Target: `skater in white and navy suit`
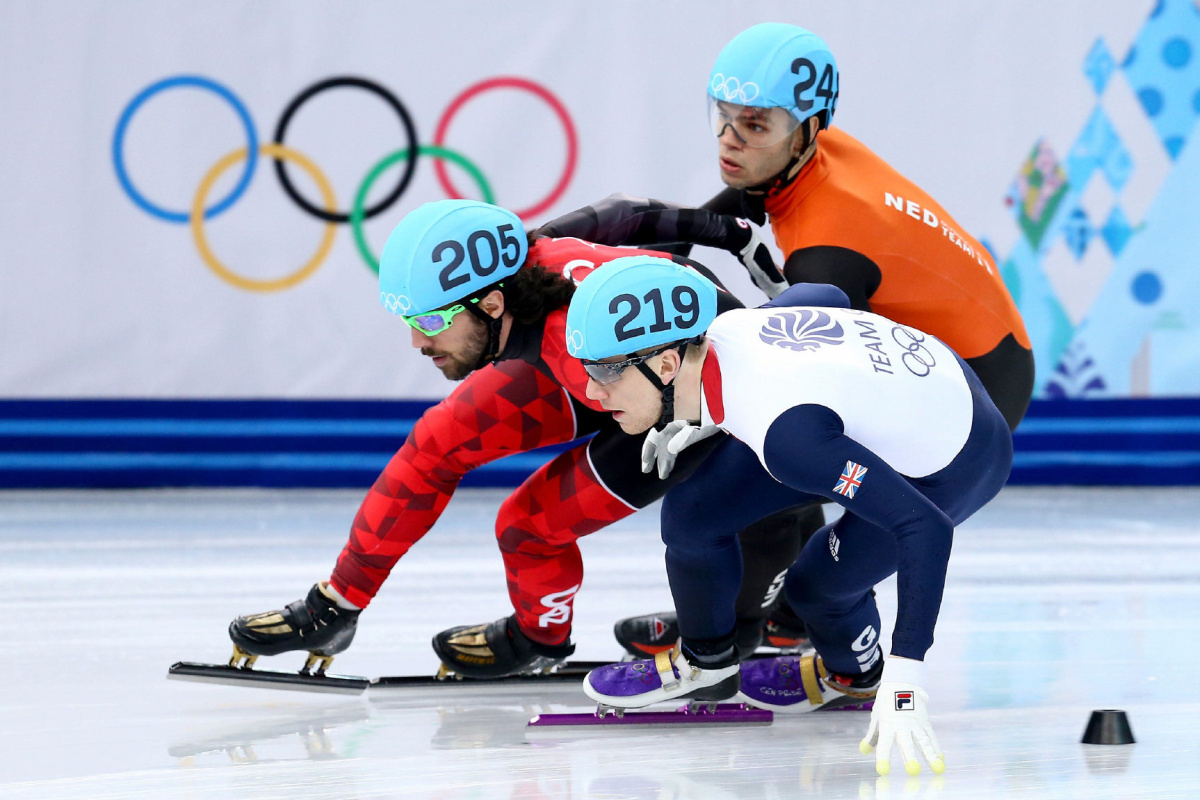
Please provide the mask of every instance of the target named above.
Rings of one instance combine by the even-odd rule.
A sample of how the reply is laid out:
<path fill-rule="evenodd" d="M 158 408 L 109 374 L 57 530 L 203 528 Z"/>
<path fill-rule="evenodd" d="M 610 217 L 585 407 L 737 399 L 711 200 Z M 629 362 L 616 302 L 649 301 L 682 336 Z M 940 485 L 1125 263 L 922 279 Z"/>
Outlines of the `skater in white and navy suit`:
<path fill-rule="evenodd" d="M 665 260 L 637 257 L 611 261 L 584 280 L 571 302 L 566 327 L 569 351 L 583 360 L 591 378 L 587 391 L 631 434 L 651 429 L 646 448 L 668 454 L 721 429 L 730 434 L 691 477 L 668 493 L 661 508 L 667 572 L 679 619 L 681 647 L 658 660 L 612 665 L 592 672 L 585 683 L 587 694 L 606 705 L 630 708 L 674 698 L 723 700 L 737 693 L 754 705 L 780 710 L 804 711 L 877 699 L 863 750 L 879 745 L 877 768 L 886 775 L 892 742 L 899 742 L 907 771 L 918 772 L 917 747 L 936 773 L 945 762 L 928 721 L 923 664 L 940 608 L 954 528 L 998 494 L 1010 471 L 1013 446 L 1008 426 L 969 366 L 932 335 L 850 307 L 844 292 L 827 285 L 796 285 L 763 307 L 715 315 L 715 286 Z M 784 590 L 794 609 L 808 622 L 817 657 L 789 656 L 737 664 L 734 605 L 742 575 L 737 530 L 777 510 L 821 498 L 843 505 L 845 514 L 810 540 L 787 575 Z M 898 611 L 890 654 L 885 661 L 879 643 L 880 619 L 871 587 L 897 573 Z"/>

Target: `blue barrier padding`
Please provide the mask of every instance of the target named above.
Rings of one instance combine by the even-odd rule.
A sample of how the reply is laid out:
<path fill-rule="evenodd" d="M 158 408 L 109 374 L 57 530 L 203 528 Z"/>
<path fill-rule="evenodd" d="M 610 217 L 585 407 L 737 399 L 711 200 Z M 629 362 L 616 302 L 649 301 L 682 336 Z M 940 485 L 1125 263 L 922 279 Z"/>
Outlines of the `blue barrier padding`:
<path fill-rule="evenodd" d="M 366 489 L 374 481 L 431 401 L 309 400 L 122 400 L 0 400 L 0 488 L 116 488 L 186 486 L 346 487 Z M 1077 401 L 1035 401 L 1014 437 L 1014 465 L 1009 484 L 1094 485 L 1200 485 L 1200 397 Z M 568 446 L 564 445 L 510 456 L 467 473 L 462 486 L 513 487 Z"/>
<path fill-rule="evenodd" d="M 1101 400 L 1035 400 L 1014 435 L 1014 466 L 1008 483 L 1024 485 L 1200 485 L 1200 398 L 1148 398 Z"/>

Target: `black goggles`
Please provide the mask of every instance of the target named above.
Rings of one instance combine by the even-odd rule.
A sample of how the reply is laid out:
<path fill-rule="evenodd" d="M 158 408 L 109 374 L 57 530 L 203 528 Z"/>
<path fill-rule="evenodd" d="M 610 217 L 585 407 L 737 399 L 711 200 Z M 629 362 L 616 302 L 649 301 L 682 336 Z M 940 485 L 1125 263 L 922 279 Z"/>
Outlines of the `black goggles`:
<path fill-rule="evenodd" d="M 581 360 L 585 370 L 589 377 L 599 385 L 609 385 L 620 380 L 624 371 L 629 367 L 637 365 L 668 350 L 678 347 L 678 343 L 672 343 L 649 353 L 614 362 Z"/>

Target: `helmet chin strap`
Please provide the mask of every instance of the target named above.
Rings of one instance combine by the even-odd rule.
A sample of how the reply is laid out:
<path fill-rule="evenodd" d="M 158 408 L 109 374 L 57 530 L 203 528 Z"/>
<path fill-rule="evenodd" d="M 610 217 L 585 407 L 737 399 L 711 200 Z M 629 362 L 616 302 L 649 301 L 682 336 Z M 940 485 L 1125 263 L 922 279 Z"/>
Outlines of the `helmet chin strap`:
<path fill-rule="evenodd" d="M 815 134 L 811 134 L 807 118 L 801 125 L 803 132 L 803 139 L 802 144 L 798 151 L 794 153 L 786 166 L 773 177 L 756 186 L 748 187 L 745 191 L 750 194 L 768 197 L 773 197 L 789 186 L 796 178 L 801 170 L 801 162 L 804 156 L 809 150 L 815 140 Z"/>
<path fill-rule="evenodd" d="M 466 300 L 466 308 L 474 315 L 486 324 L 487 332 L 487 343 L 484 350 L 471 370 L 478 370 L 495 359 L 499 352 L 500 341 L 503 328 L 503 313 L 498 317 L 493 317 L 480 308 L 476 298 L 480 298 L 499 288 L 503 284 L 497 284 L 482 291 L 475 296 Z"/>
<path fill-rule="evenodd" d="M 658 421 L 654 426 L 655 430 L 662 430 L 675 419 L 675 381 L 665 384 L 659 379 L 658 375 L 643 362 L 639 362 L 635 365 L 639 370 L 660 392 L 662 396 L 662 410 Z M 685 355 L 689 342 L 684 342 L 674 348 L 679 354 L 682 359 Z"/>

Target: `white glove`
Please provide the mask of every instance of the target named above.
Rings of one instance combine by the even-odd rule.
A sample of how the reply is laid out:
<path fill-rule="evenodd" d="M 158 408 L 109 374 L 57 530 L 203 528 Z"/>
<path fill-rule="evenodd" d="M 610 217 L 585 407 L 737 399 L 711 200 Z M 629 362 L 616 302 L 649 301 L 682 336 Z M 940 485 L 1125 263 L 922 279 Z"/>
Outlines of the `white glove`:
<path fill-rule="evenodd" d="M 740 251 L 738 255 L 755 285 L 769 297 L 773 299 L 789 286 L 776 266 L 770 251 L 756 230 L 748 220 L 738 218 L 738 225 L 747 229 L 750 235 L 749 242 Z"/>
<path fill-rule="evenodd" d="M 714 435 L 721 430 L 719 426 L 699 427 L 686 420 L 674 420 L 666 425 L 661 431 L 651 428 L 645 439 L 641 455 L 643 473 L 650 473 L 657 462 L 659 479 L 666 479 L 672 470 L 679 453 L 691 444 Z"/>
<path fill-rule="evenodd" d="M 871 715 L 867 736 L 860 742 L 860 752 L 867 755 L 876 749 L 876 771 L 881 776 L 889 775 L 892 744 L 898 743 L 907 773 L 913 776 L 919 774 L 921 767 L 916 755 L 918 747 L 933 773 L 940 774 L 945 771 L 945 759 L 932 728 L 927 711 L 928 695 L 916 682 L 886 680 L 889 670 L 895 678 L 922 674 L 922 669 L 912 669 L 909 665 L 924 665 L 909 659 L 890 657 L 887 662 Z"/>

